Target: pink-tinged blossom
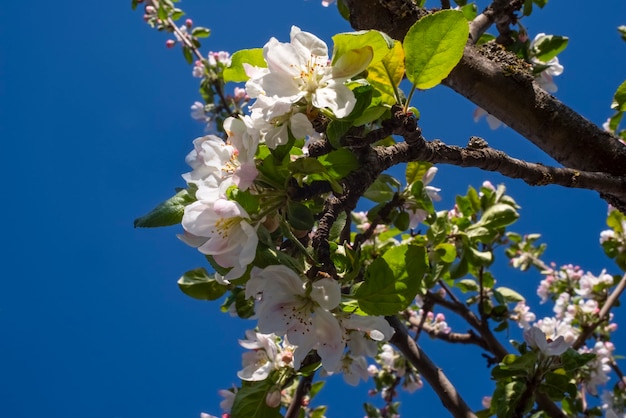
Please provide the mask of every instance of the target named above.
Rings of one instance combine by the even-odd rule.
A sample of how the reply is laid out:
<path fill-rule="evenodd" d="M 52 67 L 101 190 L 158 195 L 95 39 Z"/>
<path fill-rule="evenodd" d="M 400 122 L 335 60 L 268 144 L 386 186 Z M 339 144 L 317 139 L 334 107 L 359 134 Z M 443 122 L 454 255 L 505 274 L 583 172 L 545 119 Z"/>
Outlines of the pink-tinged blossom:
<path fill-rule="evenodd" d="M 230 280 L 240 277 L 246 270 L 248 265 L 254 260 L 258 241 L 256 227 L 251 225 L 249 214 L 236 202 L 220 198 L 213 201 L 199 200 L 185 207 L 182 222 L 183 229 L 196 237 L 204 237 L 205 241 L 197 248 L 201 253 L 212 256 L 219 265 L 225 268 L 232 268 L 226 276 L 224 280 Z"/>
<path fill-rule="evenodd" d="M 536 318 L 535 314 L 531 312 L 529 308 L 524 301 L 519 301 L 516 305 L 513 311 L 511 318 L 517 322 L 520 328 L 526 329 L 531 327 L 530 323 L 535 322 Z"/>
<path fill-rule="evenodd" d="M 232 408 L 237 391 L 237 387 L 233 387 L 232 390 L 222 389 L 217 392 L 223 398 L 219 405 L 223 412 L 226 414 L 230 413 Z M 224 415 L 221 416 L 224 417 Z"/>
<path fill-rule="evenodd" d="M 478 122 L 481 118 L 485 117 L 487 122 L 490 129 L 495 130 L 502 126 L 505 127 L 507 126 L 494 116 L 490 114 L 485 110 L 479 107 L 477 107 L 474 112 L 473 116 L 474 122 Z"/>
<path fill-rule="evenodd" d="M 607 383 L 610 379 L 611 365 L 613 358 L 612 354 L 615 348 L 613 344 L 609 341 L 597 341 L 593 348 L 584 347 L 579 351 L 583 353 L 592 353 L 597 356 L 587 364 L 588 372 L 584 377 L 583 382 L 586 390 L 588 390 L 593 396 L 598 394 L 597 388 Z"/>
<path fill-rule="evenodd" d="M 209 118 L 208 118 L 206 113 L 204 104 L 198 101 L 197 101 L 192 104 L 191 109 L 191 115 L 192 119 L 205 123 L 206 123 L 211 119 Z"/>
<path fill-rule="evenodd" d="M 482 399 L 481 403 L 483 407 L 483 408 L 488 409 L 491 407 L 492 397 L 490 396 L 484 396 Z"/>
<path fill-rule="evenodd" d="M 223 126 L 228 136 L 228 140 L 234 147 L 236 151 L 237 165 L 233 174 L 235 183 L 241 189 L 246 190 L 252 183 L 258 174 L 254 158 L 259 144 L 259 137 L 258 133 L 253 127 L 253 123 L 250 117 L 246 115 L 238 118 L 230 117 L 225 120 Z"/>
<path fill-rule="evenodd" d="M 529 346 L 533 348 L 537 348 L 542 354 L 549 356 L 558 356 L 562 354 L 570 348 L 571 344 L 565 341 L 562 335 L 553 340 L 549 340 L 545 333 L 540 328 L 533 326 L 523 331 L 524 339 Z"/>
<path fill-rule="evenodd" d="M 274 334 L 264 334 L 251 330 L 247 330 L 245 340 L 239 340 L 239 344 L 246 349 L 251 350 L 242 355 L 242 363 L 243 369 L 237 373 L 239 378 L 246 381 L 258 381 L 266 379 L 271 371 L 292 366 L 293 352 L 294 348 L 285 341 L 280 345 L 279 338 Z"/>
<path fill-rule="evenodd" d="M 294 271 L 283 265 L 272 265 L 262 269 L 254 268 L 246 287 L 246 298 L 255 298 L 259 331 L 265 333 L 273 333 L 286 336 L 290 343 L 297 347 L 294 352 L 294 368 L 299 368 L 302 361 L 312 349 L 316 349 L 322 360 L 323 367 L 330 372 L 338 369 L 345 346 L 342 327 L 330 311 L 338 306 L 341 298 L 339 284 L 332 279 L 324 278 L 309 284 Z"/>
<path fill-rule="evenodd" d="M 192 171 L 182 175 L 183 179 L 189 184 L 194 184 L 199 185 L 206 181 L 208 185 L 217 186 L 226 178 L 232 175 L 231 169 L 235 151 L 234 147 L 228 145 L 220 138 L 214 135 L 207 135 L 207 136 L 196 138 L 193 142 L 194 149 L 186 156 L 185 161 L 192 169 Z"/>

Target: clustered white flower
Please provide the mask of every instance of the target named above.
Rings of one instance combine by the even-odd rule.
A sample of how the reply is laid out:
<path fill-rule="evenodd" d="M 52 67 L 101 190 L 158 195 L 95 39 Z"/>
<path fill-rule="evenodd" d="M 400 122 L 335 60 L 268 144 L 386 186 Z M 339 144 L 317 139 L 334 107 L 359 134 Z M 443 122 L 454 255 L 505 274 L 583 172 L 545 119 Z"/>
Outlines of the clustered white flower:
<path fill-rule="evenodd" d="M 559 350 L 566 346 L 571 346 L 579 336 L 584 325 L 594 323 L 597 319 L 600 308 L 599 303 L 604 301 L 607 291 L 614 283 L 613 277 L 603 271 L 597 276 L 589 272 L 584 272 L 580 267 L 572 265 L 566 265 L 558 269 L 547 270 L 545 279 L 540 282 L 537 292 L 543 303 L 549 300 L 554 302 L 554 317 L 546 317 L 536 322 L 532 328 L 535 335 L 530 337 L 525 333 L 525 339 L 534 338 L 532 346 L 540 347 L 540 350 L 554 353 L 557 346 Z M 613 361 L 614 345 L 608 340 L 611 332 L 616 331 L 616 324 L 612 323 L 612 314 L 610 314 L 606 325 L 599 325 L 598 332 L 601 336 L 592 347 L 583 346 L 578 351 L 582 353 L 592 353 L 597 356 L 586 365 L 583 374 L 583 384 L 587 392 L 593 395 L 597 395 L 598 387 L 608 382 L 611 369 L 610 365 Z M 546 346 L 539 342 L 539 331 L 548 342 Z"/>
<path fill-rule="evenodd" d="M 248 331 L 239 345 L 249 350 L 243 354 L 242 367 L 237 376 L 246 381 L 266 380 L 274 371 L 297 370 L 311 350 L 316 350 L 326 373 L 342 372 L 346 381 L 352 385 L 368 378 L 366 357 L 376 356 L 379 343 L 391 339 L 393 330 L 384 318 L 345 313 L 340 307 L 341 293 L 338 281 L 325 277 L 311 280 L 284 265 L 249 268 L 255 258 L 259 241 L 257 230 L 270 214 L 248 213 L 232 194 L 241 190 L 263 198 L 256 180 L 258 176 L 256 156 L 261 143 L 272 149 L 289 142 L 290 138 L 302 139 L 317 135 L 310 120 L 319 112 L 338 118 L 349 115 L 357 101 L 346 82 L 369 66 L 373 53 L 371 46 L 351 51 L 331 62 L 326 44 L 317 37 L 294 26 L 291 31 L 289 44 L 273 38 L 263 47 L 263 54 L 267 67 L 244 66 L 249 78 L 244 89 L 235 90 L 236 97 L 255 99 L 249 115 L 227 118 L 222 125 L 228 137 L 226 141 L 214 135 L 197 138 L 186 160 L 192 170 L 182 176 L 195 194 L 196 201 L 186 206 L 181 223 L 185 233 L 179 236 L 186 243 L 195 247 L 223 269 L 214 278 L 225 286 L 250 271 L 250 277 L 245 286 L 245 297 L 255 300 L 257 330 Z M 209 53 L 207 60 L 195 63 L 193 74 L 198 77 L 223 70 L 231 61 L 228 52 Z M 207 122 L 205 105 L 197 101 L 191 108 L 194 118 Z M 280 402 L 280 394 L 270 393 L 267 404 Z"/>
<path fill-rule="evenodd" d="M 283 336 L 295 347 L 293 351 L 293 367 L 297 369 L 310 351 L 315 349 L 320 357 L 325 370 L 330 373 L 343 371 L 348 373 L 347 381 L 354 382 L 350 375 L 365 376 L 362 372 L 358 372 L 354 367 L 366 370 L 366 366 L 358 357 L 375 355 L 377 350 L 377 342 L 388 340 L 393 335 L 393 330 L 384 318 L 343 313 L 339 307 L 341 296 L 339 284 L 334 279 L 322 278 L 312 282 L 306 280 L 294 271 L 283 265 L 272 265 L 262 269 L 254 268 L 246 287 L 246 297 L 255 299 L 259 331 Z M 346 346 L 349 350 L 350 356 L 346 361 L 345 356 Z"/>

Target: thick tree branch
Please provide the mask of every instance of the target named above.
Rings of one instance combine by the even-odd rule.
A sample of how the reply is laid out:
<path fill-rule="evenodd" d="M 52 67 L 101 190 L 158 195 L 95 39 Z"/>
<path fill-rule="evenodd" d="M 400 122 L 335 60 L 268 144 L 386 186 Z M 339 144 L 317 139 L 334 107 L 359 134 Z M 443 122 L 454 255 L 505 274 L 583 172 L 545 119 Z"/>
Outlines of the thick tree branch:
<path fill-rule="evenodd" d="M 534 163 L 530 163 L 510 157 L 503 152 L 490 148 L 481 138 L 473 137 L 466 148 L 447 145 L 440 141 L 424 142 L 421 150 L 408 153 L 412 156 L 418 153 L 417 160 L 435 163 L 451 164 L 463 167 L 476 167 L 488 171 L 498 172 L 506 177 L 523 179 L 527 184 L 534 186 L 557 185 L 572 188 L 588 189 L 620 197 L 626 201 L 626 176 L 615 176 L 601 172 L 587 172 L 566 168 L 552 167 Z M 397 144 L 401 148 L 405 148 L 409 145 Z M 405 149 L 401 149 L 398 156 L 404 154 Z"/>
<path fill-rule="evenodd" d="M 459 418 L 476 418 L 476 416 L 461 397 L 441 369 L 436 366 L 430 359 L 412 339 L 409 335 L 406 328 L 396 316 L 385 317 L 395 331 L 395 333 L 390 342 L 396 346 L 410 363 L 415 366 L 420 374 L 431 386 L 441 400 L 445 408 L 449 410 L 452 416 Z"/>
<path fill-rule="evenodd" d="M 443 83 L 484 109 L 532 142 L 565 167 L 592 172 L 605 172 L 617 176 L 626 175 L 626 147 L 612 135 L 602 130 L 546 92 L 532 80 L 532 75 L 523 72 L 523 63 L 512 64 L 507 53 L 495 54 L 493 50 L 486 50 L 468 44 L 462 60 Z M 350 22 L 355 30 L 376 29 L 385 32 L 395 39 L 402 40 L 410 27 L 426 11 L 413 9 L 409 0 L 345 0 L 350 12 Z M 606 199 L 622 211 L 626 210 L 626 200 L 609 195 Z"/>

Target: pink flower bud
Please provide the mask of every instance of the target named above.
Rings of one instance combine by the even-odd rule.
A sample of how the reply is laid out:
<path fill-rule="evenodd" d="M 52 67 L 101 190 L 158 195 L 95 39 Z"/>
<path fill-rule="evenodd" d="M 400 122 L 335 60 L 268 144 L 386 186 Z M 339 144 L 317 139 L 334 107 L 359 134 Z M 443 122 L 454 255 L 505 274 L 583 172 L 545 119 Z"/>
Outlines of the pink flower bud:
<path fill-rule="evenodd" d="M 151 5 L 146 5 L 145 8 L 145 13 L 150 15 L 155 13 L 156 11 L 156 9 Z"/>
<path fill-rule="evenodd" d="M 193 26 L 193 22 L 192 19 L 186 19 L 185 21 L 185 25 L 189 28 L 191 28 Z"/>
<path fill-rule="evenodd" d="M 176 43 L 177 42 L 171 39 L 166 41 L 166 47 L 169 48 L 173 48 L 175 45 Z"/>

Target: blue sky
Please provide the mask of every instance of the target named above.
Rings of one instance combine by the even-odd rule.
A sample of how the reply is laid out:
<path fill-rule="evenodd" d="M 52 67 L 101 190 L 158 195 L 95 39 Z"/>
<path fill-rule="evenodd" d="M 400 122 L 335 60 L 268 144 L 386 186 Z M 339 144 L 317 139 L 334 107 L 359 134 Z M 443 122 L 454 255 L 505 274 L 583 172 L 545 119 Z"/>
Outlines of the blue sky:
<path fill-rule="evenodd" d="M 179 175 L 189 170 L 183 162 L 194 138 L 203 134 L 203 127 L 189 117 L 189 106 L 198 98 L 197 83 L 179 51 L 165 49 L 166 37 L 143 24 L 141 11 L 131 12 L 129 2 L 33 2 L 7 2 L 0 11 L 0 179 L 4 195 L 1 207 L 4 241 L 0 296 L 0 416 L 10 418 L 173 418 L 196 418 L 203 411 L 219 414 L 217 390 L 235 384 L 242 351 L 235 340 L 255 324 L 219 314 L 219 305 L 192 300 L 179 291 L 175 282 L 183 272 L 204 264 L 202 256 L 176 239 L 177 227 L 149 230 L 133 230 L 132 222 L 185 184 Z M 558 97 L 598 125 L 608 117 L 612 94 L 625 77 L 626 43 L 620 40 L 615 27 L 626 24 L 626 2 L 611 0 L 593 8 L 587 1 L 551 2 L 543 11 L 524 21 L 531 35 L 541 32 L 570 36 L 570 45 L 559 57 L 566 70 L 558 79 Z M 577 264 L 595 273 L 606 267 L 613 274 L 619 273 L 598 247 L 598 233 L 603 229 L 607 206 L 594 192 L 564 190 L 556 187 L 534 188 L 493 174 L 442 165 L 433 185 L 443 188 L 439 209 L 449 208 L 456 194 L 489 178 L 493 183 L 505 182 L 522 208 L 520 221 L 512 228 L 520 233 L 540 232 L 549 245 L 545 261 Z M 292 23 L 329 41 L 332 34 L 350 29 L 333 8 L 324 9 L 317 0 L 240 1 L 188 0 L 180 4 L 196 24 L 210 27 L 214 34 L 204 42 L 204 52 L 260 47 L 272 36 L 286 41 Z M 472 134 L 482 136 L 494 147 L 530 161 L 548 163 L 552 161 L 509 129 L 490 131 L 484 122 L 475 125 L 471 117 L 475 106 L 443 87 L 416 96 L 415 105 L 421 110 L 424 135 L 463 145 Z M 447 372 L 471 406 L 477 407 L 491 388 L 480 352 L 423 340 L 426 350 Z M 367 386 L 347 390 L 339 377 L 333 377 L 319 400 L 330 404 L 329 417 L 361 417 Z M 404 416 L 421 417 L 441 416 L 442 406 L 427 388 L 405 399 Z M 515 274 L 502 259 L 497 278 L 528 293 L 530 305 L 541 311 L 534 293 L 539 276 Z M 617 331 L 618 354 L 624 354 L 625 333 Z"/>

